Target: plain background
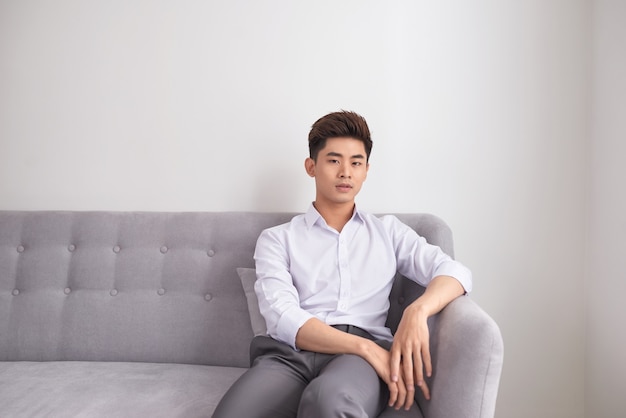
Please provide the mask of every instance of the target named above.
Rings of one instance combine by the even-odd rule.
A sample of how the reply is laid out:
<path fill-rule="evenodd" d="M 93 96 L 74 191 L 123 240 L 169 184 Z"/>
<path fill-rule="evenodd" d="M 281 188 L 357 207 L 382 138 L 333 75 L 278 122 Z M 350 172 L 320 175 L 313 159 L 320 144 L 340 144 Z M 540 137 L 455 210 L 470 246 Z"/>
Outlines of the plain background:
<path fill-rule="evenodd" d="M 313 182 L 304 172 L 307 130 L 319 116 L 341 109 L 355 110 L 367 118 L 375 140 L 369 176 L 357 203 L 370 212 L 431 212 L 444 218 L 454 230 L 457 258 L 474 270 L 474 299 L 500 323 L 505 343 L 505 362 L 497 410 L 498 418 L 616 418 L 626 409 L 623 393 L 626 343 L 624 332 L 626 281 L 623 267 L 626 202 L 624 189 L 626 145 L 626 2 L 605 0 L 338 1 L 62 0 L 0 0 L 0 210 L 290 211 L 304 211 L 314 196 Z"/>

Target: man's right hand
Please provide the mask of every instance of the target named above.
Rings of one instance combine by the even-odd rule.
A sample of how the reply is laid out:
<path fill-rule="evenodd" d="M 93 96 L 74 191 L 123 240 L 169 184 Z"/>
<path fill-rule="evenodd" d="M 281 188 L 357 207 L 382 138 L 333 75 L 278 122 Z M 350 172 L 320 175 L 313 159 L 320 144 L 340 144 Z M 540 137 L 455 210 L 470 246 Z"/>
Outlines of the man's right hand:
<path fill-rule="evenodd" d="M 412 386 L 407 388 L 402 373 L 399 373 L 396 381 L 391 380 L 391 353 L 384 348 L 371 341 L 367 340 L 363 356 L 365 360 L 369 362 L 375 370 L 380 378 L 387 384 L 390 392 L 389 405 L 397 410 L 403 407 L 408 411 L 414 402 L 415 388 Z"/>

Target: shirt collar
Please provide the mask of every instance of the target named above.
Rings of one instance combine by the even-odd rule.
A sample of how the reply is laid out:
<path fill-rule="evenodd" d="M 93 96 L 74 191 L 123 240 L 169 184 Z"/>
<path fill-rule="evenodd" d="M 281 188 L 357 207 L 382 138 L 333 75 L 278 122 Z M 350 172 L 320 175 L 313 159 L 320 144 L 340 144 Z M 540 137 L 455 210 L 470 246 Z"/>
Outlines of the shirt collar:
<path fill-rule="evenodd" d="M 321 215 L 319 213 L 314 206 L 312 202 L 305 214 L 305 218 L 306 224 L 308 228 L 309 229 L 318 222 L 318 220 L 322 219 Z"/>
<path fill-rule="evenodd" d="M 314 206 L 312 202 L 305 214 L 305 221 L 308 229 L 311 229 L 316 223 L 321 222 L 325 222 L 321 215 Z M 354 210 L 353 215 L 349 222 L 355 220 L 359 220 L 360 222 L 364 222 L 363 216 L 361 212 L 356 205 Z"/>

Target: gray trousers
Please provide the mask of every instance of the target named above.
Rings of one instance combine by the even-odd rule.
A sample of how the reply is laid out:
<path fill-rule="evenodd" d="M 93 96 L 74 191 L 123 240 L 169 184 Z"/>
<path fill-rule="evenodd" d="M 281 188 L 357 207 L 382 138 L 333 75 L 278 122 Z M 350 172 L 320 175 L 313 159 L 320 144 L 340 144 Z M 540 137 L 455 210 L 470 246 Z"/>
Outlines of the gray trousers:
<path fill-rule="evenodd" d="M 250 347 L 252 367 L 233 385 L 221 400 L 214 413 L 213 418 L 292 418 L 377 417 L 387 404 L 389 397 L 387 385 L 380 379 L 373 368 L 361 357 L 354 355 L 331 355 L 305 351 L 295 351 L 290 347 L 269 337 L 254 337 Z M 362 329 L 347 325 L 337 325 L 335 328 L 373 340 L 372 336 Z M 388 348 L 389 342 L 376 342 Z"/>

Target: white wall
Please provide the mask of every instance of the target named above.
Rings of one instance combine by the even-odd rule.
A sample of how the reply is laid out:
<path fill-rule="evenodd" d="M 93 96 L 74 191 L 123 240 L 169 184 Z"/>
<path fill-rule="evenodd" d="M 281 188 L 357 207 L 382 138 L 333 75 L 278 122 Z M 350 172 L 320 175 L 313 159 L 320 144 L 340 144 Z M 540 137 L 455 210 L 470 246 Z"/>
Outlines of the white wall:
<path fill-rule="evenodd" d="M 586 417 L 609 418 L 624 416 L 626 409 L 626 399 L 623 392 L 626 369 L 626 334 L 624 322 L 626 318 L 626 272 L 624 265 L 626 248 L 624 241 L 626 234 L 626 188 L 624 182 L 626 178 L 626 166 L 623 161 L 626 156 L 626 49 L 626 1 L 603 0 L 594 2 L 593 25 L 593 81 L 591 138 L 590 215 L 588 248 L 590 260 L 585 289 L 587 297 L 586 406 Z"/>
<path fill-rule="evenodd" d="M 584 402 L 584 243 L 588 101 L 589 13 L 587 0 L 475 1 L 259 1 L 60 1 L 0 0 L 0 209 L 141 210 L 304 210 L 313 196 L 313 184 L 303 171 L 308 129 L 317 117 L 340 108 L 358 111 L 368 119 L 375 140 L 369 177 L 358 204 L 373 212 L 433 212 L 447 220 L 455 232 L 457 257 L 475 271 L 474 297 L 500 323 L 505 339 L 505 364 L 497 412 L 497 417 L 583 417 Z"/>

